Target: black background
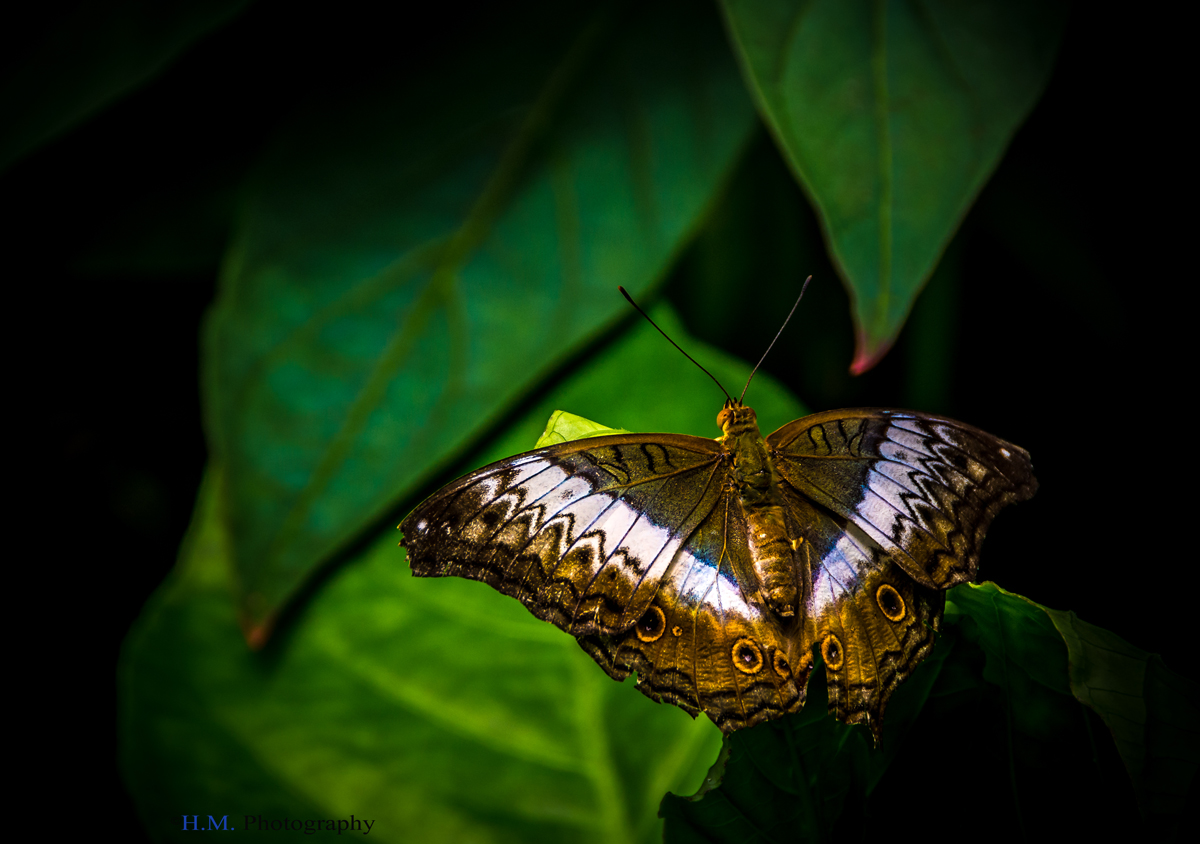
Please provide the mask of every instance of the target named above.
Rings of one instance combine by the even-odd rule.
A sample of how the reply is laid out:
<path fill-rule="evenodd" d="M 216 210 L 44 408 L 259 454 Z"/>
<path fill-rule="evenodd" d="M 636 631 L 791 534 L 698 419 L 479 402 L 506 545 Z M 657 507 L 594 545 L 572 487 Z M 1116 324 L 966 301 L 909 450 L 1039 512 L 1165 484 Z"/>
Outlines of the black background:
<path fill-rule="evenodd" d="M 954 307 L 945 388 L 925 395 L 906 373 L 917 350 L 910 330 L 876 371 L 850 379 L 851 333 L 846 296 L 824 257 L 812 214 L 764 134 L 750 152 L 735 185 L 773 185 L 776 199 L 753 214 L 719 216 L 713 226 L 792 227 L 798 245 L 792 258 L 749 252 L 724 277 L 725 290 L 754 291 L 754 280 L 783 268 L 817 278 L 795 321 L 765 367 L 816 409 L 853 405 L 911 406 L 959 417 L 1029 449 L 1042 487 L 1035 499 L 1003 513 L 988 538 L 982 576 L 1053 608 L 1070 609 L 1193 676 L 1186 626 L 1192 616 L 1192 428 L 1183 387 L 1191 359 L 1181 293 L 1194 276 L 1190 261 L 1192 171 L 1181 116 L 1195 105 L 1174 65 L 1163 22 L 1106 17 L 1082 7 L 1072 14 L 1050 86 L 965 221 L 951 251 L 959 269 L 941 300 Z M 174 563 L 206 458 L 198 392 L 198 329 L 212 297 L 240 181 L 277 124 L 318 86 L 351 83 L 378 63 L 412 62 L 487 29 L 488 19 L 460 8 L 383 33 L 369 24 L 367 7 L 339 3 L 337 17 L 266 1 L 194 46 L 161 76 L 0 174 L 14 362 L 28 441 L 14 444 L 32 479 L 17 537 L 29 531 L 41 541 L 14 559 L 26 580 L 28 654 L 38 664 L 39 696 L 64 705 L 46 731 L 70 750 L 71 765 L 54 760 L 50 774 L 79 784 L 67 799 L 95 805 L 107 828 L 132 841 L 141 831 L 117 772 L 115 667 L 121 642 L 143 604 Z M 755 360 L 792 302 L 795 284 L 728 304 L 718 325 L 705 316 L 713 292 L 706 232 L 664 288 L 696 335 Z M 28 34 L 55 24 L 66 7 L 47 8 L 10 34 L 10 67 Z"/>

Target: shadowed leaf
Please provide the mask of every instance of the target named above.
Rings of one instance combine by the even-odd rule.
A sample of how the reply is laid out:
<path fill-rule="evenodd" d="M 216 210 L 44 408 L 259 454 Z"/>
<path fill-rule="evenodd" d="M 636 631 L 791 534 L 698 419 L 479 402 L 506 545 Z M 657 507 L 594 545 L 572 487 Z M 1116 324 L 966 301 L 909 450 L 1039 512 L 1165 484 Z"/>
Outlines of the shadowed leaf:
<path fill-rule="evenodd" d="M 5 131 L 0 134 L 0 170 L 94 114 L 158 74 L 193 43 L 238 15 L 248 3 L 244 0 L 163 3 L 141 0 L 81 3 L 60 18 L 27 49 L 22 59 L 0 79 L 0 113 L 4 113 Z"/>
<path fill-rule="evenodd" d="M 1112 634 L 986 583 L 956 587 L 949 592 L 944 629 L 932 654 L 897 691 L 886 716 L 881 750 L 872 752 L 866 729 L 842 725 L 825 713 L 824 671 L 813 671 L 807 705 L 799 714 L 733 734 L 700 793 L 690 799 L 669 795 L 663 802 L 667 842 L 772 840 L 841 841 L 848 835 L 870 837 L 894 828 L 895 813 L 933 796 L 930 784 L 936 781 L 936 810 L 943 819 L 959 805 L 970 818 L 985 810 L 997 838 L 1035 828 L 1038 835 L 1114 832 L 1167 836 L 1181 820 L 1184 794 L 1200 762 L 1196 731 L 1196 685 L 1166 669 L 1159 660 L 1132 648 Z M 1102 730 L 1093 730 L 1082 702 L 1095 709 L 1114 731 L 1115 749 Z M 1118 753 L 1134 776 L 1133 786 L 1120 766 L 1105 766 L 1104 759 Z M 1139 819 L 1132 810 L 1132 791 L 1147 809 Z"/>
<path fill-rule="evenodd" d="M 1066 643 L 1070 665 L 1069 676 L 1071 689 L 1076 698 L 1098 713 L 1110 730 L 1133 783 L 1141 809 L 1158 835 L 1164 833 L 1185 809 L 1189 783 L 1194 782 L 1200 763 L 1200 688 L 1196 683 L 1167 669 L 1160 657 L 1133 647 L 1114 634 L 1078 619 L 1072 611 L 1046 611 Z"/>

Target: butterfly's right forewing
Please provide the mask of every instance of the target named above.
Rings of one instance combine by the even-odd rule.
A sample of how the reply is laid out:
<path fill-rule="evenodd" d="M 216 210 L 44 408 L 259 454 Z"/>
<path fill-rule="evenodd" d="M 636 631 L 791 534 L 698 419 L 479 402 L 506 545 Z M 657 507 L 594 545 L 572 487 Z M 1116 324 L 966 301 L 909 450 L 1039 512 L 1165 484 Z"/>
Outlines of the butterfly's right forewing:
<path fill-rule="evenodd" d="M 1001 507 L 1031 497 L 1037 488 L 1028 453 L 1021 448 L 963 423 L 940 417 L 894 410 L 856 409 L 815 414 L 785 425 L 766 439 L 784 486 L 858 527 L 913 579 L 930 588 L 943 589 L 975 579 L 983 536 Z"/>

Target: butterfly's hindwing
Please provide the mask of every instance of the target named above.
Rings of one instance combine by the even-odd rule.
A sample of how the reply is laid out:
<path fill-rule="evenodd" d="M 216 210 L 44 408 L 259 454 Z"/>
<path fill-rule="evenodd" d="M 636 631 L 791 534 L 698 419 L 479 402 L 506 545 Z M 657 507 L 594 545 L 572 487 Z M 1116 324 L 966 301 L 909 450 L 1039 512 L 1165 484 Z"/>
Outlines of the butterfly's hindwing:
<path fill-rule="evenodd" d="M 879 740 L 883 715 L 892 693 L 916 668 L 932 649 L 944 606 L 944 592 L 925 588 L 908 578 L 898 566 L 890 565 L 872 573 L 841 598 L 834 611 L 824 616 L 816 631 L 816 642 L 826 666 L 829 691 L 829 711 L 845 723 L 866 723 Z M 831 662 L 837 647 L 844 653 L 840 666 Z"/>
<path fill-rule="evenodd" d="M 857 525 L 814 503 L 786 485 L 782 488 L 789 518 L 795 520 L 799 548 L 798 563 L 804 573 L 805 593 L 801 615 L 803 622 L 793 654 L 793 663 L 808 669 L 814 649 L 822 654 L 828 683 L 829 710 L 846 723 L 867 722 L 878 739 L 883 712 L 893 691 L 929 652 L 941 614 L 941 592 L 920 586 L 891 560 L 885 550 Z M 886 583 L 896 594 L 878 592 Z M 899 606 L 888 616 L 884 609 Z"/>
<path fill-rule="evenodd" d="M 635 627 L 620 636 L 597 636 L 582 638 L 581 645 L 618 680 L 638 671 L 638 688 L 655 700 L 676 704 L 693 714 L 705 710 L 721 729 L 730 731 L 801 709 L 808 673 L 796 677 L 792 653 L 799 621 L 778 619 L 745 586 L 751 566 L 746 543 L 728 542 L 726 537 L 746 535 L 745 515 L 735 495 L 724 495 L 678 553 L 661 582 L 656 598 Z"/>

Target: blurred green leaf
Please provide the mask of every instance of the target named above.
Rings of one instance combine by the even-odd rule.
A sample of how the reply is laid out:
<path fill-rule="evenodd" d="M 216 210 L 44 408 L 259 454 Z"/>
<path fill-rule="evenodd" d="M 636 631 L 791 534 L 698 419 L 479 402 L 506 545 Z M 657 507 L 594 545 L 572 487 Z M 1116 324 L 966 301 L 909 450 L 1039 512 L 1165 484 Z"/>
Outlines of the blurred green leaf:
<path fill-rule="evenodd" d="M 519 603 L 477 582 L 456 579 L 416 580 L 410 574 L 393 529 L 325 581 L 264 651 L 250 652 L 237 631 L 230 535 L 218 515 L 222 487 L 215 467 L 206 482 L 176 571 L 149 604 L 126 642 L 122 660 L 122 768 L 148 827 L 159 841 L 182 837 L 180 814 L 225 815 L 240 829 L 247 814 L 273 818 L 371 818 L 373 836 L 392 841 L 650 841 L 659 838 L 658 804 L 665 791 L 694 792 L 718 750 L 721 733 L 706 719 L 693 720 L 677 708 L 655 704 L 628 683 L 613 683 L 569 636 L 531 616 Z M 571 407 L 636 429 L 655 416 L 666 430 L 715 429 L 721 398 L 711 383 L 646 324 L 639 321 L 619 341 L 596 355 L 522 417 L 488 451 L 493 459 L 530 447 L 552 406 Z M 722 380 L 739 381 L 750 366 L 687 339 L 672 312 L 660 307 L 654 318 Z M 758 377 L 752 390 L 762 417 L 781 423 L 803 413 L 799 405 L 769 378 Z"/>
<path fill-rule="evenodd" d="M 571 414 L 625 431 L 691 434 L 716 438 L 722 433 L 715 421 L 725 398 L 695 365 L 669 346 L 656 329 L 639 319 L 627 337 L 581 363 L 564 382 L 531 406 L 522 419 L 503 432 L 489 450 L 498 458 L 524 452 L 544 433 L 545 421 L 559 408 L 571 408 Z M 753 367 L 689 336 L 672 308 L 662 304 L 649 312 L 657 324 L 725 385 L 742 384 Z M 773 430 L 805 414 L 807 409 L 773 379 L 761 372 L 756 375 L 746 399 L 754 408 L 764 430 Z"/>
<path fill-rule="evenodd" d="M 533 618 L 520 605 L 478 584 L 457 580 L 432 583 L 414 580 L 389 534 L 325 585 L 278 651 L 252 654 L 239 634 L 233 604 L 228 540 L 214 507 L 217 483 L 208 483 L 180 569 L 147 609 L 126 649 L 123 685 L 126 690 L 124 768 L 147 827 L 158 841 L 182 837 L 180 814 L 228 815 L 230 825 L 242 829 L 247 815 L 268 820 L 359 817 L 373 820 L 372 837 L 385 841 L 648 841 L 655 837 L 657 800 L 665 789 L 694 787 L 720 739 L 714 727 L 611 682 L 567 636 Z"/>
<path fill-rule="evenodd" d="M 922 754 L 936 748 L 933 762 L 969 782 L 980 782 L 980 772 L 1000 761 L 1008 774 L 1008 788 L 990 794 L 983 788 L 973 812 L 986 813 L 1001 831 L 1005 817 L 1045 834 L 1061 822 L 1078 830 L 1080 816 L 1115 825 L 1122 818 L 1111 800 L 1123 783 L 1103 782 L 1095 742 L 1106 738 L 1091 734 L 1081 702 L 1096 709 L 1110 725 L 1140 707 L 1149 714 L 1135 732 L 1150 724 L 1146 740 L 1124 738 L 1116 728 L 1117 748 L 1129 768 L 1158 765 L 1154 782 L 1169 787 L 1157 793 L 1134 781 L 1142 803 L 1158 806 L 1159 814 L 1145 813 L 1142 829 L 1159 837 L 1181 820 L 1182 794 L 1200 762 L 1196 739 L 1197 699 L 1196 686 L 1110 634 L 987 583 L 951 589 L 943 631 L 932 654 L 898 690 L 886 716 L 882 748 L 872 752 L 866 728 L 842 725 L 825 713 L 824 671 L 814 671 L 805 708 L 798 714 L 729 735 L 717 766 L 696 798 L 666 797 L 663 804 L 667 842 L 777 840 L 799 836 L 808 841 L 842 841 L 855 828 L 869 837 L 872 821 L 892 829 L 896 818 L 876 805 L 879 793 L 913 778 Z M 963 752 L 953 742 L 958 729 L 991 746 Z M 1136 667 L 1156 665 L 1153 689 Z M 943 792 L 936 801 L 942 807 L 949 799 Z"/>
<path fill-rule="evenodd" d="M 0 134 L 0 170 L 85 119 L 158 74 L 192 44 L 238 15 L 248 4 L 247 0 L 206 0 L 164 3 L 149 0 L 111 0 L 81 3 L 62 16 L 27 49 L 23 57 L 0 81 L 0 111 L 5 117 L 5 131 Z"/>
<path fill-rule="evenodd" d="M 621 17 L 607 11 L 583 20 L 575 7 L 525 20 L 515 11 L 509 28 L 470 54 L 450 56 L 421 79 L 384 80 L 370 91 L 336 92 L 298 119 L 264 160 L 225 268 L 219 300 L 206 331 L 205 393 L 209 439 L 220 464 L 245 626 L 252 642 L 263 641 L 279 608 L 320 562 L 420 486 L 536 384 L 628 311 L 614 289 L 619 282 L 640 293 L 661 278 L 717 196 L 756 120 L 715 17 L 686 4 L 656 4 Z"/>
<path fill-rule="evenodd" d="M 904 2 L 900 0 L 722 0 L 728 26 L 759 109 L 818 212 L 832 256 L 852 297 L 857 338 L 852 372 L 861 373 L 875 364 L 894 342 L 915 300 L 969 207 L 998 162 L 1013 133 L 1032 108 L 1049 77 L 1068 7 L 1063 2 Z"/>

